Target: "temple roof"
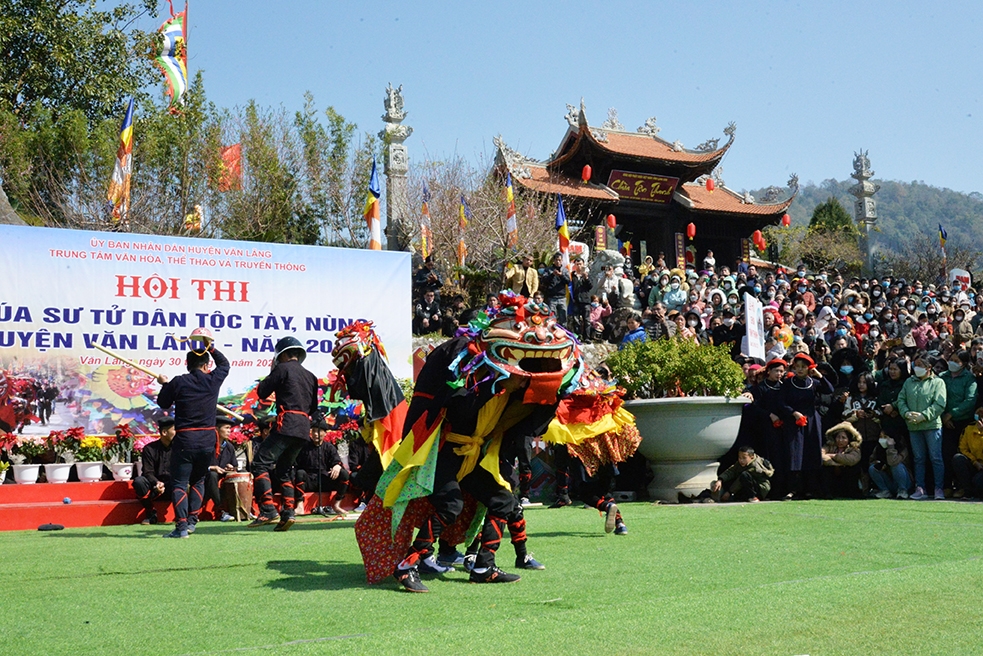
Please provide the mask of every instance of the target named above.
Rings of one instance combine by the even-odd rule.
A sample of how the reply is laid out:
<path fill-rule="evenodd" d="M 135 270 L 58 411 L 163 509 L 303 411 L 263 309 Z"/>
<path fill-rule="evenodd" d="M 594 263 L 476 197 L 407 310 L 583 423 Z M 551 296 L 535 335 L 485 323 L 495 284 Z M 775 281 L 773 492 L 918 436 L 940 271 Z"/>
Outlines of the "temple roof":
<path fill-rule="evenodd" d="M 557 171 L 548 170 L 546 162 L 538 162 L 525 157 L 508 147 L 499 136 L 493 140 L 497 148 L 496 166 L 504 169 L 510 172 L 514 183 L 539 193 L 560 194 L 569 197 L 574 197 L 597 201 L 615 203 L 619 202 L 619 194 L 605 185 L 592 183 L 588 184 Z"/>
<path fill-rule="evenodd" d="M 758 203 L 749 194 L 743 195 L 722 185 L 718 186 L 713 192 L 707 190 L 705 184 L 689 183 L 678 186 L 674 196 L 677 202 L 694 211 L 706 211 L 718 213 L 724 213 L 765 216 L 772 216 L 782 214 L 787 211 L 797 192 L 797 186 L 793 187 L 793 193 L 788 199 L 778 202 L 770 202 Z"/>

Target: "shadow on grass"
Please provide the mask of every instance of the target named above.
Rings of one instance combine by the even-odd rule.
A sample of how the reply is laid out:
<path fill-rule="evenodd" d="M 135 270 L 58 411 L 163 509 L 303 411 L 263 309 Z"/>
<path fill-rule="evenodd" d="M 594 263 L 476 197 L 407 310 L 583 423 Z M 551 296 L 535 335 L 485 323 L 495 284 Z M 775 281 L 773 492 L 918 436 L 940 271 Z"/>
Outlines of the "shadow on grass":
<path fill-rule="evenodd" d="M 296 592 L 307 592 L 317 590 L 337 590 L 357 588 L 366 586 L 364 567 L 359 563 L 354 563 L 335 561 L 284 560 L 267 562 L 267 569 L 277 571 L 284 575 L 282 578 L 266 583 L 266 587 Z"/>
<path fill-rule="evenodd" d="M 162 530 L 148 531 L 144 531 L 137 533 L 108 533 L 103 531 L 95 532 L 93 531 L 81 532 L 74 530 L 68 531 L 53 531 L 44 533 L 46 538 L 92 538 L 151 539 L 159 539 L 168 531 Z M 162 525 L 161 529 L 166 528 L 166 525 Z"/>
<path fill-rule="evenodd" d="M 605 538 L 609 535 L 603 532 L 603 527 L 599 527 L 597 531 L 562 531 L 530 532 L 530 537 L 541 538 L 564 537 L 591 538 Z"/>

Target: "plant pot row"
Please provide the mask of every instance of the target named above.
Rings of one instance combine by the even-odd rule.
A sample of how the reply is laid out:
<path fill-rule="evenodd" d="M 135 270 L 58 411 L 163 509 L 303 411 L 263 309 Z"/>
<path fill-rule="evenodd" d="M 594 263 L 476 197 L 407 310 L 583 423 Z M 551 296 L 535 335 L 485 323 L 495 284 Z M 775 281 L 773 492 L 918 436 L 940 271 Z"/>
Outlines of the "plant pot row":
<path fill-rule="evenodd" d="M 14 481 L 19 484 L 33 484 L 37 482 L 42 465 L 45 470 L 45 476 L 48 483 L 66 483 L 74 466 L 81 482 L 97 482 L 102 480 L 104 462 L 98 462 L 56 463 L 43 465 L 37 464 L 30 464 L 12 465 Z M 105 463 L 111 470 L 115 481 L 127 481 L 131 479 L 133 474 L 133 463 Z M 0 472 L 0 484 L 4 481 L 6 472 Z"/>

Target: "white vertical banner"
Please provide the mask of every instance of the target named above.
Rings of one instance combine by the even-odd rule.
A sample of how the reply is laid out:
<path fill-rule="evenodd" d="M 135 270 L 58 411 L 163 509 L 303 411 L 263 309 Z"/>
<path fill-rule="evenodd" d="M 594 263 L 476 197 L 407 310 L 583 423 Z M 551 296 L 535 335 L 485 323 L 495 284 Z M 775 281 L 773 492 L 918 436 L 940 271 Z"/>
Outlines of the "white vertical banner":
<path fill-rule="evenodd" d="M 763 307 L 759 300 L 749 294 L 745 293 L 744 297 L 746 336 L 746 351 L 743 355 L 764 360 L 765 358 L 763 315 Z"/>

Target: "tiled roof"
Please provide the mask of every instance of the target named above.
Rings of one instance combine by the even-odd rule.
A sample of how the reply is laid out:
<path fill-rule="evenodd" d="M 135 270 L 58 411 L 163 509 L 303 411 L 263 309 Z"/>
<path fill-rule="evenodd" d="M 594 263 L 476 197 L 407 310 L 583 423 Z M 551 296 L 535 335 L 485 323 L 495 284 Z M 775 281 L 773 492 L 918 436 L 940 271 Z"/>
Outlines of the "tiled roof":
<path fill-rule="evenodd" d="M 659 138 L 646 134 L 615 131 L 608 131 L 595 128 L 606 135 L 606 141 L 601 141 L 597 139 L 591 130 L 586 131 L 592 141 L 598 148 L 619 154 L 662 161 L 696 165 L 718 161 L 729 148 L 732 141 L 728 141 L 724 146 L 712 151 L 675 150 L 672 145 Z"/>
<path fill-rule="evenodd" d="M 619 198 L 618 194 L 606 186 L 597 184 L 585 184 L 580 180 L 555 172 L 549 171 L 543 166 L 526 163 L 525 167 L 529 172 L 531 177 L 524 177 L 517 175 L 513 172 L 513 181 L 525 187 L 540 193 L 556 193 L 575 197 L 608 202 L 617 202 Z"/>
<path fill-rule="evenodd" d="M 676 191 L 676 200 L 693 210 L 764 216 L 773 216 L 782 214 L 788 209 L 794 197 L 780 203 L 767 204 L 747 203 L 743 202 L 742 196 L 723 186 L 719 187 L 712 192 L 708 191 L 704 185 L 692 183 L 688 183 L 678 187 Z"/>

